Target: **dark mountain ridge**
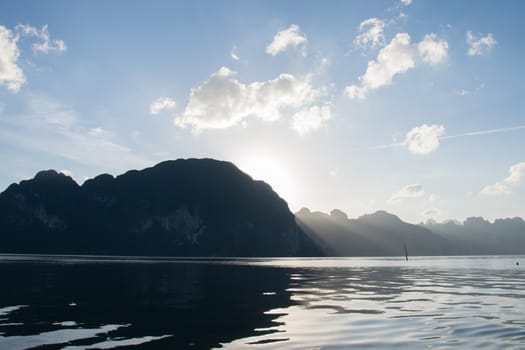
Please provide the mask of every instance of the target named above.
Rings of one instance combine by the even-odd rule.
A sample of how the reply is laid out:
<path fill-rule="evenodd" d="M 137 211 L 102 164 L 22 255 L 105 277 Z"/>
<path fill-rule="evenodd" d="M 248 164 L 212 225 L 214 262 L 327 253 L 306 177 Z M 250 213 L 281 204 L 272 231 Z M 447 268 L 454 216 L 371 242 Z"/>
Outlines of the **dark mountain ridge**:
<path fill-rule="evenodd" d="M 335 209 L 329 214 L 302 209 L 294 217 L 285 201 L 276 194 L 268 184 L 254 180 L 231 163 L 208 159 L 181 159 L 173 161 L 166 161 L 142 170 L 132 170 L 116 177 L 108 174 L 99 175 L 80 186 L 70 177 L 52 170 L 40 171 L 33 179 L 10 185 L 0 196 L 0 253 L 81 254 L 244 257 L 259 256 L 403 256 L 405 244 L 411 255 L 525 254 L 525 223 L 522 218 L 499 219 L 491 223 L 480 217 L 469 218 L 462 223 L 455 221 L 439 223 L 432 221 L 419 225 L 410 224 L 387 212 L 380 211 L 351 220 L 343 211 Z"/>
<path fill-rule="evenodd" d="M 293 256 L 318 255 L 318 250 L 308 237 L 298 228 L 286 202 L 277 195 L 267 183 L 254 180 L 231 163 L 207 159 L 181 159 L 173 161 L 166 161 L 140 171 L 132 170 L 116 177 L 104 174 L 88 180 L 80 187 L 72 178 L 53 170 L 41 171 L 32 179 L 13 184 L 0 194 L 0 251 L 6 253 L 120 254 L 125 255 L 207 256 Z"/>

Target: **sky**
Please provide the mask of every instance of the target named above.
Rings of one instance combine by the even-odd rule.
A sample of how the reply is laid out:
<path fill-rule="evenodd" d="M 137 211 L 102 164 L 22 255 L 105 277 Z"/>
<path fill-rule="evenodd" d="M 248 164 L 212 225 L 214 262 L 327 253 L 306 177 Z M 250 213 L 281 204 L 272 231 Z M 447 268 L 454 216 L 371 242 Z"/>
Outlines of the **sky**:
<path fill-rule="evenodd" d="M 338 207 L 352 217 L 384 209 L 411 223 L 481 216 L 491 219 L 525 215 L 525 101 L 523 97 L 525 38 L 524 1 L 435 1 L 425 0 L 353 1 L 38 1 L 0 1 L 0 188 L 32 177 L 41 169 L 55 169 L 73 177 L 79 183 L 102 173 L 117 175 L 131 169 L 141 169 L 168 159 L 206 157 L 230 161 L 256 179 L 267 181 L 288 203 L 293 212 L 303 207 L 326 212 Z"/>

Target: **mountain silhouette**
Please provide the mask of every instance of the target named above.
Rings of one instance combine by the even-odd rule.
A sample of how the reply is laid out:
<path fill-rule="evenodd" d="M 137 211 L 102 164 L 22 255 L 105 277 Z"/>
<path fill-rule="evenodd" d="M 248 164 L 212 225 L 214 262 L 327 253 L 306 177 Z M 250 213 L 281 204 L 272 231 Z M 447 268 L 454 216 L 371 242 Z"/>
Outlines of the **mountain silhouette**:
<path fill-rule="evenodd" d="M 446 221 L 442 223 L 432 222 L 428 222 L 422 225 L 424 227 L 455 243 L 455 254 L 525 254 L 525 223 L 523 219 L 518 217 L 514 218 L 496 219 L 493 224 L 481 217 L 469 217 L 464 222 L 452 221 Z"/>
<path fill-rule="evenodd" d="M 266 183 L 254 180 L 231 163 L 209 159 L 180 159 L 161 163 L 142 170 L 132 170 L 116 177 L 108 174 L 99 175 L 80 186 L 70 177 L 52 170 L 39 171 L 33 179 L 10 185 L 0 196 L 0 253 L 85 254 L 175 256 L 245 257 L 266 256 L 403 256 L 405 244 L 410 255 L 525 254 L 525 223 L 522 218 L 498 219 L 492 223 L 480 217 L 472 217 L 460 222 L 451 220 L 440 223 L 430 220 L 423 224 L 415 225 L 404 222 L 394 215 L 381 210 L 352 220 L 342 210 L 334 209 L 328 214 L 303 208 L 293 216 L 286 202 Z"/>
<path fill-rule="evenodd" d="M 494 254 L 525 254 L 525 222 L 520 218 L 498 219 L 493 224 L 481 217 L 468 218 L 462 223 L 450 220 L 440 224 L 432 220 L 420 225 L 415 225 L 404 222 L 395 215 L 382 211 L 364 215 L 356 219 L 349 219 L 345 213 L 336 209 L 329 214 L 318 212 L 311 212 L 308 208 L 304 208 L 295 214 L 297 222 L 302 229 L 320 248 L 325 255 L 334 256 L 403 256 L 405 244 L 409 255 L 471 255 Z"/>
<path fill-rule="evenodd" d="M 312 212 L 305 208 L 296 213 L 297 224 L 319 245 L 324 254 L 332 256 L 403 256 L 405 243 L 410 255 L 440 255 L 445 253 L 449 244 L 445 239 L 425 228 L 404 222 L 397 217 L 384 211 L 380 211 L 362 216 L 356 219 L 349 219 L 345 213 L 337 209 L 328 214 L 320 212 Z"/>
<path fill-rule="evenodd" d="M 0 251 L 6 253 L 155 255 L 174 256 L 307 256 L 320 254 L 314 244 L 297 226 L 286 202 L 276 194 L 268 184 L 254 180 L 231 163 L 209 159 L 181 159 L 172 161 L 166 161 L 140 171 L 132 170 L 116 177 L 106 174 L 100 175 L 79 186 L 72 178 L 53 170 L 41 171 L 33 179 L 10 185 L 0 196 Z"/>

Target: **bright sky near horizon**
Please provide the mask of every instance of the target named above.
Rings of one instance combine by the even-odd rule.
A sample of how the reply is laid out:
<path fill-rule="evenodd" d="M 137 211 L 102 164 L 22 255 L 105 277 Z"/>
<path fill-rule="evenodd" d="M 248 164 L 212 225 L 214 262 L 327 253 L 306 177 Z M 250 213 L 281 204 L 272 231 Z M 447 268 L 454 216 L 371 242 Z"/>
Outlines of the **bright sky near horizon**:
<path fill-rule="evenodd" d="M 394 213 L 409 222 L 483 216 L 490 219 L 525 215 L 525 101 L 522 87 L 525 76 L 525 26 L 522 20 L 525 9 L 524 1 L 433 1 L 411 0 L 367 1 L 33 1 L 1 1 L 0 7 L 0 188 L 33 176 L 38 170 L 54 168 L 74 177 L 79 182 L 104 172 L 117 175 L 131 168 L 144 168 L 166 159 L 206 157 L 232 161 L 255 178 L 267 181 L 296 211 L 303 207 L 325 212 L 337 207 L 353 217 L 381 209 Z"/>

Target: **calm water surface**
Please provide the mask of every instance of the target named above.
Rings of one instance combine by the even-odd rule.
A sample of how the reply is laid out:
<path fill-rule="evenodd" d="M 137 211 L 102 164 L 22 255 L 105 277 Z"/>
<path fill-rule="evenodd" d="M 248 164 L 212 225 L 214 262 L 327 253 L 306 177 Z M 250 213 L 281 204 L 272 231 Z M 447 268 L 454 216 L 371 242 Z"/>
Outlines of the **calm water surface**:
<path fill-rule="evenodd" d="M 409 262 L 399 258 L 288 259 L 178 259 L 0 255 L 0 349 L 180 349 L 238 348 L 257 349 L 340 349 L 357 348 L 444 349 L 448 348 L 525 349 L 525 256 L 455 257 L 412 258 Z"/>

